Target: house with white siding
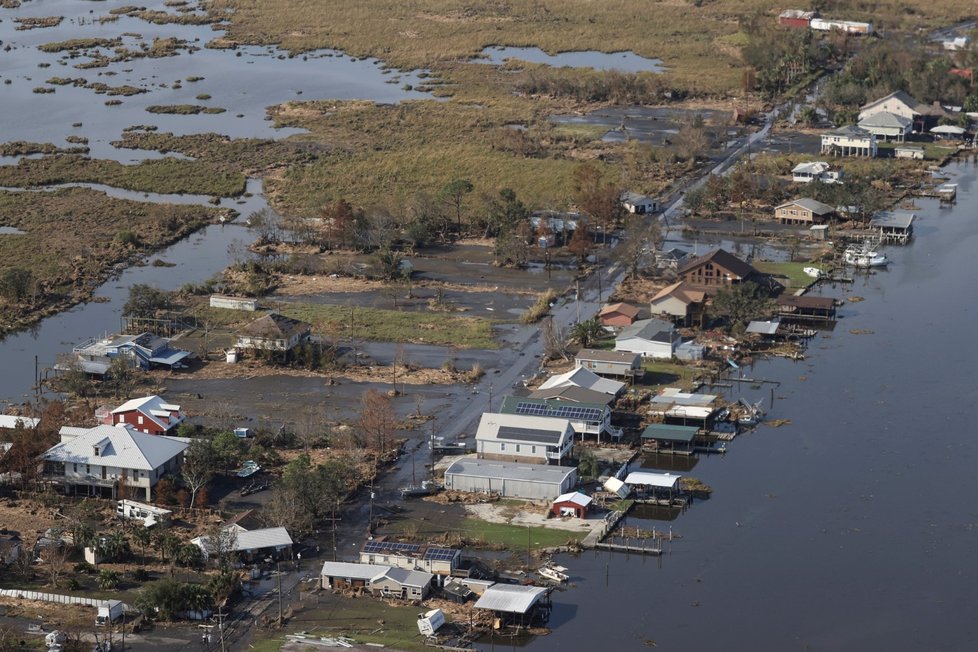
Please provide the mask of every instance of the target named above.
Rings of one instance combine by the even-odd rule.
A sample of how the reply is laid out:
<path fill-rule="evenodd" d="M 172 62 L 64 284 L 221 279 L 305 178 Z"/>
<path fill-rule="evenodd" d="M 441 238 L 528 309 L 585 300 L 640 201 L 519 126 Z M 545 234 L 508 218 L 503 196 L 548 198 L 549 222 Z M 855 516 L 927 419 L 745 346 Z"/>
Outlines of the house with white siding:
<path fill-rule="evenodd" d="M 836 156 L 854 156 L 877 157 L 877 142 L 875 134 L 856 126 L 848 125 L 825 133 L 821 137 L 821 153 Z"/>
<path fill-rule="evenodd" d="M 479 458 L 538 464 L 559 464 L 570 455 L 574 437 L 574 431 L 568 419 L 524 415 L 518 414 L 483 413 L 476 434 L 476 451 Z"/>
<path fill-rule="evenodd" d="M 648 319 L 639 321 L 623 330 L 615 339 L 615 350 L 641 354 L 643 357 L 669 359 L 673 357 L 677 347 L 681 342 L 681 337 L 672 323 L 658 319 Z"/>
<path fill-rule="evenodd" d="M 77 434 L 78 429 L 68 429 L 61 437 L 61 442 L 46 451 L 42 456 L 44 463 L 43 477 L 47 481 L 64 487 L 65 492 L 98 496 L 109 494 L 112 498 L 128 497 L 135 493 L 141 494 L 148 502 L 152 497 L 152 490 L 163 475 L 179 473 L 187 443 L 176 438 L 141 433 L 125 426 L 100 425 Z"/>

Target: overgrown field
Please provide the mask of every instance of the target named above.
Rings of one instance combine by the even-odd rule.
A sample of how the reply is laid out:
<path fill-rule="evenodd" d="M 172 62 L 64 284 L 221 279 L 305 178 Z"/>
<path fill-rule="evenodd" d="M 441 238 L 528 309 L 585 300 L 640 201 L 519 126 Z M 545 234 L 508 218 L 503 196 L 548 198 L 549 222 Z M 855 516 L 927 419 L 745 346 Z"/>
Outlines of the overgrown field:
<path fill-rule="evenodd" d="M 0 192 L 0 225 L 17 228 L 24 234 L 0 234 L 0 274 L 5 278 L 9 270 L 26 270 L 30 273 L 20 298 L 0 296 L 0 332 L 28 323 L 56 310 L 89 298 L 92 291 L 116 264 L 128 260 L 137 253 L 157 249 L 180 239 L 226 212 L 222 209 L 182 205 L 157 205 L 110 198 L 99 192 L 78 188 L 49 192 Z M 4 285 L 4 295 L 10 290 Z"/>

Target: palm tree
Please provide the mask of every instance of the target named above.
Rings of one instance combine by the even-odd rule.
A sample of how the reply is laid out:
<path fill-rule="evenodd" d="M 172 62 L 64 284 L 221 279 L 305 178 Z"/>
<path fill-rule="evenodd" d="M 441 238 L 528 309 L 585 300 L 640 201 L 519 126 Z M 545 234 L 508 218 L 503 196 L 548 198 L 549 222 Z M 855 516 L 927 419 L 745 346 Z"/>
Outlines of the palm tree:
<path fill-rule="evenodd" d="M 133 529 L 133 540 L 139 545 L 140 551 L 141 564 L 145 566 L 145 550 L 148 545 L 150 545 L 152 537 L 150 530 L 144 527 Z"/>
<path fill-rule="evenodd" d="M 571 329 L 571 337 L 583 347 L 587 348 L 603 334 L 603 328 L 597 318 L 593 318 L 588 320 L 574 324 Z"/>

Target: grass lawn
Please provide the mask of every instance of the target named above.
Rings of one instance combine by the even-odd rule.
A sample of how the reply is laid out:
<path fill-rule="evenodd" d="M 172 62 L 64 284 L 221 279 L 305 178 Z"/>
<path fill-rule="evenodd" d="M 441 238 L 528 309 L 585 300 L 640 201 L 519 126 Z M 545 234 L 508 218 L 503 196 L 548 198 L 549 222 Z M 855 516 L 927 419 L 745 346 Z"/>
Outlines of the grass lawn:
<path fill-rule="evenodd" d="M 535 549 L 559 546 L 567 544 L 570 540 L 583 538 L 584 534 L 563 530 L 538 527 L 529 527 L 490 522 L 474 518 L 466 518 L 458 528 L 468 540 L 504 546 L 514 552 L 525 551 L 529 540 L 530 548 Z"/>
<path fill-rule="evenodd" d="M 346 636 L 359 643 L 379 644 L 388 648 L 408 651 L 425 649 L 418 632 L 416 623 L 418 607 L 393 607 L 382 601 L 370 597 L 352 598 L 329 595 L 323 597 L 315 607 L 301 609 L 291 618 L 287 626 L 291 632 L 305 632 L 312 637 L 333 637 Z M 284 638 L 277 636 L 254 641 L 251 649 L 261 652 L 276 652 L 285 642 Z"/>
<path fill-rule="evenodd" d="M 698 370 L 692 367 L 677 363 L 647 359 L 643 359 L 642 366 L 646 373 L 640 384 L 644 386 L 657 389 L 661 387 L 678 385 L 682 387 L 689 386 L 693 378 L 697 374 Z"/>
<path fill-rule="evenodd" d="M 350 336 L 351 311 L 354 329 L 353 333 L 358 339 L 372 341 L 421 343 L 485 349 L 498 348 L 493 338 L 491 321 L 483 318 L 465 317 L 439 313 L 389 310 L 374 308 L 316 304 L 287 303 L 279 306 L 280 312 L 287 316 L 309 322 L 317 333 L 346 337 Z"/>
<path fill-rule="evenodd" d="M 773 275 L 789 289 L 798 289 L 810 285 L 814 279 L 803 272 L 804 267 L 814 266 L 810 263 L 794 262 L 754 262 L 753 266 L 762 272 Z"/>

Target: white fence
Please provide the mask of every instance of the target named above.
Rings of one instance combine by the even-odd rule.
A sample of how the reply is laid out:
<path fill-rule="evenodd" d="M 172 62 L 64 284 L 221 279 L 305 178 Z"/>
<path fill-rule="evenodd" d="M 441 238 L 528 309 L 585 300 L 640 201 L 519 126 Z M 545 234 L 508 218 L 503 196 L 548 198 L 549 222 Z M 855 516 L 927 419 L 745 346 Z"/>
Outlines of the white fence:
<path fill-rule="evenodd" d="M 66 595 L 14 589 L 0 589 L 0 596 L 30 600 L 63 604 L 78 604 L 97 607 L 110 605 L 108 600 L 97 599 Z M 130 610 L 129 605 L 123 605 L 126 611 Z"/>

